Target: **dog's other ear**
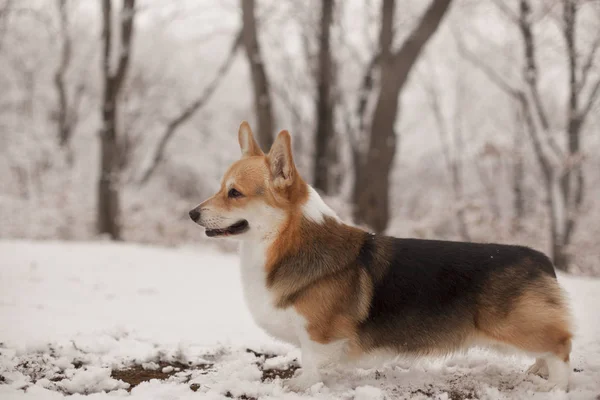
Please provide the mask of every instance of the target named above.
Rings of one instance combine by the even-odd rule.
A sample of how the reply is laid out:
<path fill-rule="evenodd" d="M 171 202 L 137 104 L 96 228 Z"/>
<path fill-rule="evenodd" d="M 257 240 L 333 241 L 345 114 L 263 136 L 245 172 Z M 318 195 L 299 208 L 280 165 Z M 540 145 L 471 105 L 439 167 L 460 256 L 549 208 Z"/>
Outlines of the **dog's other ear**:
<path fill-rule="evenodd" d="M 238 135 L 238 139 L 242 153 L 242 157 L 257 156 L 263 156 L 264 154 L 260 148 L 258 144 L 254 138 L 252 131 L 247 121 L 243 121 L 239 128 Z"/>
<path fill-rule="evenodd" d="M 275 188 L 283 189 L 292 185 L 297 176 L 297 173 L 292 154 L 291 139 L 289 132 L 283 129 L 277 136 L 273 144 L 267 157 L 269 162 L 271 173 L 272 183 Z"/>

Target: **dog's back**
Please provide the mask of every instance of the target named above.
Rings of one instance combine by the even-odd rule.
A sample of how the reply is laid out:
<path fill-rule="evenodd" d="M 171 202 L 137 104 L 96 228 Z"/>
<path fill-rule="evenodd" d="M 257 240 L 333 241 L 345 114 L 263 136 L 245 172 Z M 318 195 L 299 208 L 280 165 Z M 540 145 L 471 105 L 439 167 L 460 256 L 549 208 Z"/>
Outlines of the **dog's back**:
<path fill-rule="evenodd" d="M 557 351 L 565 359 L 564 346 L 570 338 L 567 310 L 550 260 L 543 254 L 525 247 L 515 246 L 412 239 L 403 239 L 369 236 L 361 250 L 359 262 L 372 276 L 374 287 L 369 316 L 361 325 L 362 346 L 391 348 L 404 353 L 446 353 L 471 344 L 477 338 L 503 342 L 531 352 Z M 555 339 L 534 340 L 530 335 L 538 330 Z M 378 252 L 387 255 L 383 257 L 374 256 Z"/>

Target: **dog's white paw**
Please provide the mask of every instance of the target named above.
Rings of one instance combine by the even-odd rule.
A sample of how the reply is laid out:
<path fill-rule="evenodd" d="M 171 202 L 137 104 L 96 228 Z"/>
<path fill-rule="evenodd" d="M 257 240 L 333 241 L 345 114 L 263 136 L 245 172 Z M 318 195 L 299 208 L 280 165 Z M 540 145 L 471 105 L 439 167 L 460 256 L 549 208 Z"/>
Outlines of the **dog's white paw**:
<path fill-rule="evenodd" d="M 548 369 L 548 367 L 545 360 L 541 359 L 537 359 L 535 363 L 528 368 L 527 373 L 530 374 L 536 375 L 547 379 L 549 374 Z"/>
<path fill-rule="evenodd" d="M 290 390 L 299 392 L 304 391 L 316 384 L 322 381 L 319 374 L 315 373 L 307 372 L 301 372 L 294 377 L 288 380 L 285 384 Z"/>
<path fill-rule="evenodd" d="M 552 392 L 559 391 L 568 392 L 568 384 L 552 382 L 553 381 L 549 381 L 543 380 L 545 381 L 539 382 L 537 384 L 537 391 L 542 392 Z"/>

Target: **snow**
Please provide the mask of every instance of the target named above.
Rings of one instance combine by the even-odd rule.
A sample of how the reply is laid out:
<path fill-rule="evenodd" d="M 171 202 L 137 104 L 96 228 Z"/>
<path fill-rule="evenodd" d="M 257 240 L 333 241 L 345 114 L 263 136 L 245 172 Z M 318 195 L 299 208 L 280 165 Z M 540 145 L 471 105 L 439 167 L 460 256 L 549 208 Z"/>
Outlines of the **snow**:
<path fill-rule="evenodd" d="M 384 399 L 383 394 L 381 390 L 377 388 L 370 386 L 363 386 L 355 388 L 355 400 L 375 400 Z"/>
<path fill-rule="evenodd" d="M 560 275 L 560 280 L 571 297 L 577 330 L 572 355 L 571 391 L 567 394 L 557 391 L 543 392 L 544 379 L 523 374 L 533 360 L 516 355 L 502 356 L 483 350 L 475 350 L 443 360 L 425 360 L 413 363 L 399 362 L 383 364 L 374 369 L 334 367 L 325 372 L 326 384 L 317 384 L 304 393 L 291 393 L 279 378 L 261 381 L 264 372 L 293 365 L 299 356 L 298 350 L 270 339 L 253 322 L 243 301 L 237 257 L 204 248 L 163 249 L 127 244 L 0 241 L 0 399 L 61 399 L 69 395 L 76 399 L 85 396 L 96 399 L 123 397 L 134 399 L 222 399 L 227 398 L 308 399 L 379 399 L 388 398 L 445 399 L 468 398 L 503 399 L 595 399 L 600 393 L 600 325 L 597 306 L 600 300 L 600 280 Z M 143 382 L 128 392 L 129 384 L 110 376 L 113 371 L 136 365 L 155 374 L 168 373 L 168 379 Z M 273 357 L 249 352 L 247 348 Z"/>

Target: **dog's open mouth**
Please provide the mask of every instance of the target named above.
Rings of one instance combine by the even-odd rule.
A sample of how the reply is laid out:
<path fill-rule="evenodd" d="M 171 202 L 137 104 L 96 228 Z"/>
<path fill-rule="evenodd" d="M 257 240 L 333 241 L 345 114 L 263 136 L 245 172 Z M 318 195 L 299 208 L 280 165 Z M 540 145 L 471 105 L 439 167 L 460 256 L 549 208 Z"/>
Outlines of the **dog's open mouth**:
<path fill-rule="evenodd" d="M 206 229 L 205 232 L 207 236 L 211 237 L 222 236 L 226 236 L 239 234 L 244 232 L 248 230 L 249 225 L 247 220 L 241 220 L 226 228 L 218 229 Z"/>

